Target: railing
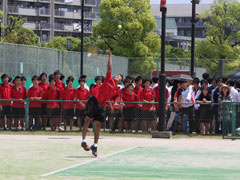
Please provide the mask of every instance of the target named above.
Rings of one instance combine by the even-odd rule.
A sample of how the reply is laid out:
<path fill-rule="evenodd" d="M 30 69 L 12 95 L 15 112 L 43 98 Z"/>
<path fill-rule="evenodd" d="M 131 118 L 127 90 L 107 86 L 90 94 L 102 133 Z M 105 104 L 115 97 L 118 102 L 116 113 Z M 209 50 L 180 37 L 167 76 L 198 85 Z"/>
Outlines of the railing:
<path fill-rule="evenodd" d="M 85 0 L 84 3 L 86 5 L 96 5 L 96 0 Z"/>
<path fill-rule="evenodd" d="M 96 18 L 96 14 L 91 12 L 84 12 L 84 18 L 91 19 L 95 19 Z"/>
<path fill-rule="evenodd" d="M 62 11 L 55 9 L 55 16 L 65 16 L 65 12 L 63 11 Z"/>
<path fill-rule="evenodd" d="M 64 24 L 59 23 L 55 23 L 55 29 L 58 30 L 64 30 Z"/>
<path fill-rule="evenodd" d="M 55 2 L 64 3 L 65 3 L 65 0 L 55 0 Z"/>
<path fill-rule="evenodd" d="M 166 116 L 167 123 L 165 128 L 174 132 L 191 133 L 199 130 L 202 134 L 205 125 L 210 134 L 210 127 L 217 132 L 221 131 L 224 138 L 229 138 L 231 139 L 240 138 L 240 103 L 234 102 L 225 102 L 221 104 L 213 104 L 201 103 L 197 113 L 194 106 L 199 104 L 191 104 L 187 107 L 180 107 L 185 103 L 165 103 L 172 105 L 168 107 L 171 114 L 169 120 Z M 59 119 L 59 122 L 67 118 L 73 121 L 80 118 L 85 118 L 84 113 L 87 101 L 88 100 L 51 100 L 31 101 L 28 99 L 23 100 L 4 99 L 0 100 L 2 107 L 2 113 L 3 117 L 6 116 L 7 122 L 11 121 L 11 123 L 2 125 L 3 121 L 0 121 L 0 128 L 10 129 L 13 120 L 17 120 L 17 123 L 19 118 L 24 119 L 25 123 L 20 125 L 27 130 L 38 127 L 40 131 L 42 127 L 46 129 L 46 124 L 39 123 L 52 118 Z M 117 131 L 121 132 L 125 130 L 128 132 L 146 132 L 154 130 L 157 130 L 157 125 L 159 121 L 158 117 L 160 112 L 157 108 L 157 103 L 141 102 L 140 101 L 130 102 L 123 101 L 118 103 L 121 105 L 113 109 L 108 106 L 104 107 L 105 111 L 106 111 L 105 128 L 111 131 Z M 129 126 L 123 122 L 127 122 L 133 124 Z M 216 131 L 214 125 L 218 124 L 218 128 Z M 19 124 L 16 124 L 14 128 L 17 128 Z M 35 124 L 33 123 L 32 119 L 35 119 Z M 32 108 L 36 106 L 40 108 Z M 55 127 L 51 127 L 52 131 Z M 214 118 L 215 123 L 212 122 Z M 208 108 L 206 110 L 206 104 Z M 202 114 L 204 110 L 205 114 Z"/>
<path fill-rule="evenodd" d="M 18 13 L 19 12 L 19 8 L 16 6 L 8 6 L 8 12 L 11 13 Z"/>

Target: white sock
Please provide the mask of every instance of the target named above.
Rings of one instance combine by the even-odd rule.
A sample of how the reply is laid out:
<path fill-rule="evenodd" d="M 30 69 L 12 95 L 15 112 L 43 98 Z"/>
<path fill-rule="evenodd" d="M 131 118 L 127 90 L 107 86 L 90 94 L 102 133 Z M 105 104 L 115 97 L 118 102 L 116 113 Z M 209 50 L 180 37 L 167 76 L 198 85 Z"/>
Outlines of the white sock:
<path fill-rule="evenodd" d="M 95 147 L 99 146 L 95 143 L 92 145 Z"/>
<path fill-rule="evenodd" d="M 86 143 L 86 140 L 84 139 L 83 138 L 82 143 Z"/>

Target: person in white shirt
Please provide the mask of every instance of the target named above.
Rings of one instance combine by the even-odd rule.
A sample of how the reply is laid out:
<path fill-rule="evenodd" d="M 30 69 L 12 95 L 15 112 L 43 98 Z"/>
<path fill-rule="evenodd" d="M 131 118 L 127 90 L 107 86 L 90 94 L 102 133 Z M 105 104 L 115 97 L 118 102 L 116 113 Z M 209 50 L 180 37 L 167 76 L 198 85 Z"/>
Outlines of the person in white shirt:
<path fill-rule="evenodd" d="M 229 80 L 228 83 L 230 87 L 231 91 L 230 92 L 231 98 L 232 96 L 232 101 L 235 102 L 239 102 L 239 94 L 237 90 L 236 90 L 234 86 L 235 86 L 235 81 L 233 80 Z"/>
<path fill-rule="evenodd" d="M 78 78 L 84 80 L 86 82 L 87 82 L 87 75 L 82 75 Z M 83 87 L 89 91 L 90 90 L 87 84 L 86 83 L 83 85 L 85 86 Z M 79 88 L 81 86 L 79 85 L 77 88 Z"/>
<path fill-rule="evenodd" d="M 188 84 L 187 80 L 182 80 L 181 87 L 182 85 L 181 99 L 182 107 L 182 111 L 183 117 L 186 116 L 188 117 L 189 125 L 189 133 L 191 134 L 195 128 L 194 114 L 194 108 L 193 103 L 194 101 L 192 95 L 193 90 L 192 86 Z"/>
<path fill-rule="evenodd" d="M 153 84 L 151 86 L 152 89 L 155 89 L 158 85 L 158 79 L 160 78 L 156 77 L 152 77 L 152 80 Z"/>
<path fill-rule="evenodd" d="M 194 78 L 193 83 L 193 88 L 192 95 L 194 102 L 195 103 L 196 103 L 196 99 L 198 98 L 201 93 L 201 90 L 199 86 L 200 81 L 199 78 Z M 199 109 L 200 105 L 198 104 L 194 104 L 195 116 L 196 128 L 196 132 L 199 133 L 200 133 L 200 121 L 199 116 L 200 118 L 200 113 Z"/>

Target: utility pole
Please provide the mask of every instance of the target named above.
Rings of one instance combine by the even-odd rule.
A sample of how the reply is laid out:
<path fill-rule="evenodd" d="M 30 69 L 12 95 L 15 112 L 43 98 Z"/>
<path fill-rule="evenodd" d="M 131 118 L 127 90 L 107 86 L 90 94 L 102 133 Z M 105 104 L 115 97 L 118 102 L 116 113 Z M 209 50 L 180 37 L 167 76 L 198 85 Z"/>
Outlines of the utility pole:
<path fill-rule="evenodd" d="M 196 15 L 196 4 L 199 4 L 200 0 L 194 0 L 190 1 L 192 2 L 192 30 L 191 45 L 191 63 L 190 72 L 191 76 L 194 76 L 195 74 L 194 70 L 195 64 L 195 31 Z"/>
<path fill-rule="evenodd" d="M 161 0 L 160 10 L 162 13 L 162 21 L 161 40 L 161 73 L 159 77 L 159 117 L 158 130 L 160 131 L 164 131 L 165 129 L 165 118 L 166 112 L 165 108 L 166 96 L 166 84 L 165 65 L 165 50 L 166 40 L 165 42 L 166 34 L 166 12 L 167 14 L 166 0 Z"/>
<path fill-rule="evenodd" d="M 83 65 L 84 51 L 83 53 L 84 49 L 84 0 L 80 0 L 82 1 L 81 7 L 82 5 L 81 10 L 81 65 L 80 74 L 83 75 Z"/>

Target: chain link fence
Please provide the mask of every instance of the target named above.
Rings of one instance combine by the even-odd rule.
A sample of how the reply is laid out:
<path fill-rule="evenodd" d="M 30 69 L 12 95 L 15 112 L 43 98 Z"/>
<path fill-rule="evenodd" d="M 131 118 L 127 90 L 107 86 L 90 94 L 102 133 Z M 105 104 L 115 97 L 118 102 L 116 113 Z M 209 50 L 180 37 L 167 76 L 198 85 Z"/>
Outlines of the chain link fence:
<path fill-rule="evenodd" d="M 5 43 L 0 43 L 0 74 L 6 73 L 10 76 L 14 77 L 17 75 L 21 75 L 27 77 L 31 77 L 34 75 L 38 75 L 42 72 L 46 72 L 48 74 L 52 74 L 56 70 L 60 70 L 66 77 L 71 76 L 75 77 L 79 77 L 80 73 L 81 65 L 81 53 L 77 52 L 57 50 L 32 46 L 28 46 L 15 44 Z M 90 78 L 93 78 L 97 75 L 105 75 L 107 67 L 108 56 L 99 54 L 99 55 L 84 53 L 83 72 L 85 74 Z M 113 56 L 113 74 L 123 74 L 124 76 L 128 75 L 128 58 L 124 57 Z"/>
<path fill-rule="evenodd" d="M 41 130 L 64 131 L 81 131 L 85 120 L 85 110 L 87 101 L 73 100 L 74 101 L 54 100 L 31 101 L 27 100 L 1 100 L 0 130 Z M 167 111 L 165 129 L 173 132 L 174 133 L 182 133 L 189 134 L 193 133 L 210 135 L 211 134 L 222 134 L 225 139 L 236 139 L 240 138 L 240 103 L 231 103 L 218 104 L 207 104 L 208 108 L 195 110 L 194 105 L 200 105 L 198 104 L 192 104 L 187 108 L 183 108 L 181 103 L 172 103 L 166 104 Z M 106 131 L 110 133 L 150 133 L 157 130 L 159 119 L 158 117 L 160 112 L 156 103 L 151 103 L 135 101 L 136 102 L 120 102 L 122 106 L 114 106 L 114 109 L 110 107 L 111 102 L 107 103 L 104 108 L 106 113 L 104 122 L 102 124 L 102 131 Z M 94 123 L 89 126 L 94 129 Z"/>

